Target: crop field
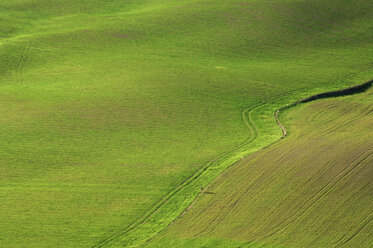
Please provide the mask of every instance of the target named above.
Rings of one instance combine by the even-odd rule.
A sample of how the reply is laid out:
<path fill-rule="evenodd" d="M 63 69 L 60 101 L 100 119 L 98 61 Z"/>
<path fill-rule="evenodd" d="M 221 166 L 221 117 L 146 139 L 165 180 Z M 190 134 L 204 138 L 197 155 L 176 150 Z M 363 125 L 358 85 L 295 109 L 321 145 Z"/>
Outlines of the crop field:
<path fill-rule="evenodd" d="M 370 247 L 373 243 L 373 200 L 372 196 L 373 186 L 373 87 L 365 94 L 320 100 L 310 103 L 302 104 L 287 110 L 280 116 L 290 132 L 290 136 L 267 148 L 248 156 L 230 168 L 205 189 L 192 209 L 184 215 L 168 229 L 157 236 L 145 247 Z"/>
<path fill-rule="evenodd" d="M 373 4 L 371 0 L 80 0 L 0 0 L 0 247 L 8 248 L 59 247 L 130 247 L 143 246 L 152 238 L 150 245 L 168 247 L 178 244 L 192 247 L 201 241 L 213 247 L 215 243 L 227 246 L 251 240 L 271 244 L 307 244 L 315 239 L 315 232 L 294 229 L 297 223 L 303 223 L 302 229 L 318 226 L 332 218 L 318 219 L 315 213 L 321 206 L 309 209 L 307 204 L 298 211 L 293 205 L 303 203 L 294 192 L 304 181 L 292 182 L 293 192 L 280 192 L 280 184 L 289 180 L 287 172 L 294 166 L 300 169 L 312 165 L 313 153 L 291 154 L 287 169 L 280 170 L 268 161 L 298 146 L 323 155 L 318 157 L 320 163 L 308 173 L 302 172 L 307 179 L 324 164 L 331 170 L 332 165 L 326 162 L 338 158 L 342 162 L 322 179 L 315 177 L 303 189 L 323 192 L 321 180 L 336 180 L 338 171 L 354 164 L 348 159 L 363 159 L 372 147 L 369 140 L 371 112 L 364 112 L 373 101 L 370 93 L 332 100 L 323 100 L 285 111 L 280 117 L 289 128 L 289 137 L 263 150 L 281 138 L 281 130 L 276 123 L 274 111 L 313 94 L 339 89 L 365 82 L 373 78 Z M 275 205 L 266 213 L 248 208 L 249 201 L 244 200 L 234 218 L 225 213 L 219 216 L 227 225 L 215 225 L 218 206 L 195 220 L 211 198 L 211 205 L 220 196 L 221 204 L 243 196 L 237 191 L 224 195 L 225 190 L 248 186 L 242 181 L 245 176 L 260 177 L 266 172 L 272 186 L 271 197 L 257 193 L 262 198 L 255 204 L 282 204 L 289 197 L 289 207 Z M 355 216 L 334 216 L 339 228 L 346 228 L 346 232 L 333 229 L 330 234 L 326 232 L 316 242 L 345 242 L 372 206 L 369 185 L 350 185 L 345 198 L 334 195 L 330 203 L 340 199 L 347 201 L 349 196 L 362 197 Z M 324 121 L 329 126 L 331 119 L 345 131 L 344 136 L 330 133 L 329 139 L 305 140 L 322 134 L 312 128 Z M 352 241 L 369 247 L 369 224 Z M 349 118 L 337 116 L 343 104 L 354 122 L 347 131 L 341 123 Z M 300 219 L 291 226 L 280 211 Z M 318 116 L 317 107 L 334 110 Z M 315 216 L 314 223 L 300 221 L 308 215 Z M 212 182 L 208 190 L 217 194 L 199 194 Z M 294 231 L 303 238 L 286 239 Z M 264 158 L 253 165 L 249 163 L 254 158 Z M 192 210 L 176 220 L 192 204 Z M 251 225 L 235 223 L 237 218 Z M 324 147 L 328 147 L 336 153 L 325 152 Z M 301 193 L 306 197 L 316 191 Z M 205 227 L 199 238 L 195 234 Z M 317 116 L 309 120 L 307 113 Z M 228 181 L 237 182 L 228 188 Z M 200 227 L 195 227 L 192 222 L 201 223 Z M 368 180 L 368 172 L 361 179 Z M 341 206 L 342 211 L 353 211 Z M 336 104 L 335 111 L 329 104 Z M 296 120 L 304 125 L 295 125 Z"/>

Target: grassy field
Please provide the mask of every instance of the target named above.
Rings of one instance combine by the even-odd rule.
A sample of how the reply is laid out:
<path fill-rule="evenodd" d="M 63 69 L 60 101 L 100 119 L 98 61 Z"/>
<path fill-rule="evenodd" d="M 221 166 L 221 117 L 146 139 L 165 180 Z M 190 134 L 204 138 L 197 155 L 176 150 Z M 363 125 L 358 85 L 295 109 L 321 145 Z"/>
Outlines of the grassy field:
<path fill-rule="evenodd" d="M 192 209 L 171 226 L 150 242 L 149 247 L 371 247 L 373 240 L 372 182 L 373 178 L 373 92 L 373 88 L 363 94 L 315 101 L 311 103 L 301 104 L 286 111 L 281 117 L 290 131 L 290 136 L 266 149 L 253 154 L 231 167 L 218 178 L 206 189 Z"/>
<path fill-rule="evenodd" d="M 311 94 L 344 87 L 365 81 L 373 76 L 372 2 L 368 0 L 297 1 L 293 0 L 270 1 L 254 0 L 113 0 L 109 1 L 87 0 L 0 0 L 0 247 L 92 247 L 113 240 L 118 246 L 141 242 L 154 235 L 174 220 L 216 176 L 243 156 L 260 149 L 279 139 L 282 135 L 273 117 L 273 112 L 281 106 Z"/>

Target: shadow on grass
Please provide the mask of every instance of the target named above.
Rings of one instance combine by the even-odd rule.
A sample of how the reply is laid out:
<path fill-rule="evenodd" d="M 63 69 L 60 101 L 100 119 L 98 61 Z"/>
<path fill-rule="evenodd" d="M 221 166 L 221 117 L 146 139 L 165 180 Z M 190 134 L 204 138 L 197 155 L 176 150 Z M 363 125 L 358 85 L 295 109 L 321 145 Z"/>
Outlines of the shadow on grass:
<path fill-rule="evenodd" d="M 325 98 L 336 97 L 351 95 L 359 93 L 362 93 L 366 91 L 371 87 L 373 83 L 373 79 L 365 83 L 351 87 L 348 88 L 335 91 L 326 92 L 314 95 L 310 97 L 304 99 L 298 102 L 299 103 L 305 103 L 310 102 L 314 100 Z"/>

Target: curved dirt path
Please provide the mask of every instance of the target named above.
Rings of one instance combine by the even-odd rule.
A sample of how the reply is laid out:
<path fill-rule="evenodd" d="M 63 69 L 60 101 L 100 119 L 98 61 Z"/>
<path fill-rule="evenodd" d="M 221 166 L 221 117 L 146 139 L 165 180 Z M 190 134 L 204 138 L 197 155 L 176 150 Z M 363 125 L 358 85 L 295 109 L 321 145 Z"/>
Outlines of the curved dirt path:
<path fill-rule="evenodd" d="M 286 137 L 287 135 L 287 131 L 284 125 L 280 122 L 279 118 L 280 110 L 276 110 L 275 112 L 275 116 L 274 114 L 276 121 L 277 125 L 280 126 L 281 130 L 282 128 L 282 134 L 283 134 L 282 138 Z"/>

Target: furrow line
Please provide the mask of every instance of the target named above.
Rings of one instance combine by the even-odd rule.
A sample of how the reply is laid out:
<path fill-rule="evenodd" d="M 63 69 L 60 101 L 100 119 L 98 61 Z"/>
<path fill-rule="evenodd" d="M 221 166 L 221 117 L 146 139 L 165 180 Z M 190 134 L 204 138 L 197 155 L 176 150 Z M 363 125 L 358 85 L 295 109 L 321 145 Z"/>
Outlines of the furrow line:
<path fill-rule="evenodd" d="M 249 139 L 230 151 L 223 153 L 218 157 L 209 161 L 194 174 L 183 182 L 177 187 L 159 200 L 150 210 L 137 221 L 128 226 L 117 233 L 103 240 L 99 243 L 91 247 L 94 248 L 105 247 L 111 244 L 118 239 L 145 222 L 151 217 L 175 195 L 196 180 L 211 167 L 219 165 L 220 160 L 227 159 L 233 159 L 228 156 L 232 155 L 240 149 L 253 142 L 258 136 L 258 130 L 250 115 L 253 110 L 268 103 L 261 103 L 251 108 L 245 109 L 242 113 L 243 120 L 249 129 L 251 134 Z M 287 131 L 285 127 L 281 122 L 279 118 L 279 115 L 281 111 L 300 103 L 304 103 L 321 98 L 333 96 L 339 96 L 357 93 L 357 91 L 362 92 L 369 88 L 372 84 L 373 80 L 372 80 L 364 84 L 359 85 L 338 91 L 333 91 L 319 94 L 306 98 L 295 103 L 281 108 L 275 111 L 275 117 L 277 124 L 281 127 L 283 134 L 282 138 L 286 137 Z M 199 197 L 203 193 L 203 189 L 192 202 L 178 217 L 182 216 L 185 212 L 190 210 Z M 158 232 L 150 238 L 150 239 L 158 234 Z M 176 218 L 172 223 L 176 221 L 179 218 Z M 238 161 L 233 161 L 234 163 Z"/>

